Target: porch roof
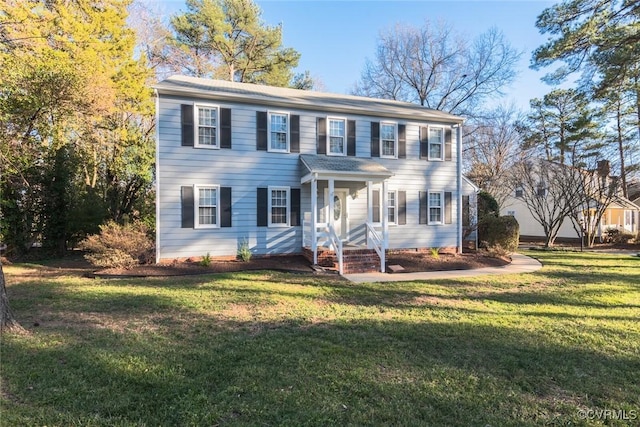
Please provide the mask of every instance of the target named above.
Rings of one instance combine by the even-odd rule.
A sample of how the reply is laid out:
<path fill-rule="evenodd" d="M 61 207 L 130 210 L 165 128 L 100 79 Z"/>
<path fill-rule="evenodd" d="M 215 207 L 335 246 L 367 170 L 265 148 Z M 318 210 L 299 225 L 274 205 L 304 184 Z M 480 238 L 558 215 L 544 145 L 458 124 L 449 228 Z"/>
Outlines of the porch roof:
<path fill-rule="evenodd" d="M 382 165 L 372 160 L 358 157 L 322 156 L 307 154 L 301 154 L 300 157 L 301 162 L 304 167 L 301 183 L 309 182 L 314 174 L 319 179 L 324 179 L 333 178 L 342 180 L 361 181 L 381 181 L 391 177 L 394 174 Z"/>

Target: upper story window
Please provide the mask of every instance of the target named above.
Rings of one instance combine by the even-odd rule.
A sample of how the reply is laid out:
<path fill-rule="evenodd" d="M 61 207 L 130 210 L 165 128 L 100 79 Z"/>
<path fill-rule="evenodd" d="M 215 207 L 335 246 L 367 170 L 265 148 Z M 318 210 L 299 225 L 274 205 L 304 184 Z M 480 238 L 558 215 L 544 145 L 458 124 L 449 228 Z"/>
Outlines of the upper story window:
<path fill-rule="evenodd" d="M 397 158 L 397 127 L 395 123 L 384 123 L 384 122 L 380 124 L 380 141 L 381 147 L 380 151 L 381 157 L 392 158 Z"/>
<path fill-rule="evenodd" d="M 269 187 L 268 212 L 269 212 L 268 219 L 268 226 L 289 226 L 290 195 L 290 187 Z"/>
<path fill-rule="evenodd" d="M 215 106 L 196 104 L 194 108 L 196 109 L 197 117 L 195 141 L 195 146 L 203 148 L 219 148 L 218 141 L 219 119 L 218 115 L 220 110 Z"/>
<path fill-rule="evenodd" d="M 439 192 L 428 192 L 428 214 L 429 224 L 443 224 L 443 193 Z"/>
<path fill-rule="evenodd" d="M 268 119 L 269 117 L 269 131 L 268 135 L 269 139 L 268 144 L 268 151 L 277 152 L 289 152 L 289 113 L 269 112 Z"/>
<path fill-rule="evenodd" d="M 444 148 L 444 128 L 440 127 L 431 127 L 430 125 L 429 130 L 428 145 L 429 143 L 428 152 L 428 160 L 443 160 Z"/>
<path fill-rule="evenodd" d="M 347 155 L 346 127 L 346 120 L 342 119 L 330 118 L 328 120 L 328 148 L 327 153 L 331 155 Z"/>
<path fill-rule="evenodd" d="M 218 208 L 219 202 L 219 186 L 195 186 L 195 217 L 196 221 L 195 226 L 197 228 L 217 228 L 219 225 L 219 217 L 220 213 Z"/>

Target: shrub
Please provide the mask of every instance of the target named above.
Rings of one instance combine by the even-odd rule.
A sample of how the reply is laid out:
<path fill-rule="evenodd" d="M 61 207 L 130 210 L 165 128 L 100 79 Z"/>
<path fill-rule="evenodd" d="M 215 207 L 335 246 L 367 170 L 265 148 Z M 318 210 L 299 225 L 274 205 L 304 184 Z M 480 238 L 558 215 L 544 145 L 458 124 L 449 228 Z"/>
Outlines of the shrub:
<path fill-rule="evenodd" d="M 439 259 L 439 248 L 437 247 L 433 247 L 435 248 L 430 248 L 430 252 L 431 256 L 435 259 Z"/>
<path fill-rule="evenodd" d="M 609 243 L 616 244 L 626 244 L 632 242 L 636 238 L 633 234 L 626 232 L 622 232 L 616 228 L 608 228 L 605 232 L 605 241 Z"/>
<path fill-rule="evenodd" d="M 494 197 L 490 193 L 483 191 L 478 193 L 477 204 L 478 220 L 482 220 L 485 216 L 490 216 L 499 217 L 499 207 L 498 203 Z"/>
<path fill-rule="evenodd" d="M 244 239 L 238 248 L 237 254 L 238 258 L 244 262 L 247 262 L 251 260 L 252 254 L 247 240 L 245 239 Z"/>
<path fill-rule="evenodd" d="M 199 263 L 202 266 L 207 267 L 211 266 L 212 261 L 211 258 L 209 251 L 205 256 L 204 255 Z"/>
<path fill-rule="evenodd" d="M 92 235 L 80 242 L 80 249 L 90 252 L 84 256 L 93 265 L 103 267 L 130 268 L 139 264 L 148 264 L 155 261 L 155 253 L 153 241 L 149 238 L 147 226 L 138 222 L 126 225 L 120 225 L 112 221 L 100 226 L 100 233 Z"/>
<path fill-rule="evenodd" d="M 519 237 L 519 225 L 516 219 L 512 216 L 508 216 L 496 217 L 492 215 L 488 215 L 478 222 L 478 237 L 481 243 L 491 252 L 506 254 L 517 251 Z"/>

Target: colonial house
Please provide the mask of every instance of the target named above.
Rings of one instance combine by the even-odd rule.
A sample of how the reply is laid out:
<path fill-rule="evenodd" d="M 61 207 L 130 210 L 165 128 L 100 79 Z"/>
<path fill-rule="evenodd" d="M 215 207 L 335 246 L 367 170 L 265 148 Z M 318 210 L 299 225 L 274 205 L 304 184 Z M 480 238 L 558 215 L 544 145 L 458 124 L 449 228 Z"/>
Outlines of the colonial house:
<path fill-rule="evenodd" d="M 248 249 L 256 256 L 303 253 L 313 264 L 331 258 L 343 272 L 385 270 L 386 250 L 422 250 L 429 248 L 460 252 L 463 245 L 463 219 L 468 218 L 469 207 L 476 189 L 464 181 L 461 172 L 461 152 L 462 118 L 409 103 L 180 76 L 173 76 L 155 85 L 157 120 L 156 180 L 157 186 L 157 214 L 156 245 L 158 261 L 209 255 L 213 257 L 235 257 L 240 248 Z"/>

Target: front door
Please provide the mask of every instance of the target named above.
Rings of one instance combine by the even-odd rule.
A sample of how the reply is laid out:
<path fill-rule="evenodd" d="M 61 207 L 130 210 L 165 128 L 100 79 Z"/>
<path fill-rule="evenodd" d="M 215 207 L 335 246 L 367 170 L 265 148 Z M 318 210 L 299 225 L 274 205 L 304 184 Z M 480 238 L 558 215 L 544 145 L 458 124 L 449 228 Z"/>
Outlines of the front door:
<path fill-rule="evenodd" d="M 333 217 L 334 227 L 337 235 L 344 241 L 348 239 L 348 221 L 347 200 L 348 190 L 344 189 L 334 189 L 334 211 L 330 213 Z M 325 192 L 325 200 L 327 200 L 326 206 L 328 212 L 328 188 Z"/>

